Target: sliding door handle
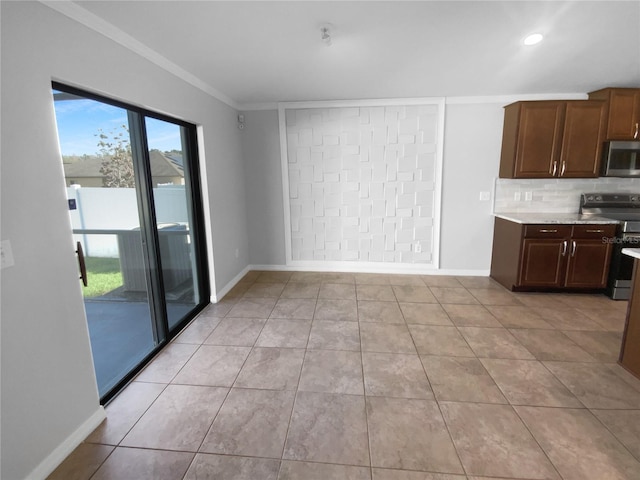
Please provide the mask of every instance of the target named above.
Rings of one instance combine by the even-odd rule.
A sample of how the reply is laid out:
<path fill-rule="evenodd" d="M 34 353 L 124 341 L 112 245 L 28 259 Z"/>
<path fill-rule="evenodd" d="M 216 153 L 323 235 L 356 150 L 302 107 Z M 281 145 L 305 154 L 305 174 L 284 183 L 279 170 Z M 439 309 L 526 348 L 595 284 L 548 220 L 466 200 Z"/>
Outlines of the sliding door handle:
<path fill-rule="evenodd" d="M 88 283 L 85 260 L 83 251 L 81 243 L 78 240 L 77 244 L 77 248 L 76 252 L 78 256 L 78 261 L 80 272 L 80 278 L 82 282 L 85 287 L 89 284 Z"/>

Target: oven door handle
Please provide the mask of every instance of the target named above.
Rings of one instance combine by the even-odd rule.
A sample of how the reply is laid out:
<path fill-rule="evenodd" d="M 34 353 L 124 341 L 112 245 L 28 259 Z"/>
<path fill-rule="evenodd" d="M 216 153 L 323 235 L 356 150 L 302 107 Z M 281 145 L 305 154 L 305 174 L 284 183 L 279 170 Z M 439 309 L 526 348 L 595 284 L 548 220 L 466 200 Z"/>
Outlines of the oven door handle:
<path fill-rule="evenodd" d="M 640 243 L 640 233 L 632 233 L 634 234 L 625 233 L 622 237 L 622 242 L 624 242 L 629 240 L 633 240 L 633 243 Z"/>

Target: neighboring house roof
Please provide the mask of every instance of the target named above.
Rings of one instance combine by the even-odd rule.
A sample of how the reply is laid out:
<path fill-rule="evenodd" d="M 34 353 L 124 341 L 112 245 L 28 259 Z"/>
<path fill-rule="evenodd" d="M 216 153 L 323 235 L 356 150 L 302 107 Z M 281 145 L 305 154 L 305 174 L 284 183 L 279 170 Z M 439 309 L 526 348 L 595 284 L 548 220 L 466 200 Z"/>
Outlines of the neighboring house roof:
<path fill-rule="evenodd" d="M 184 173 L 181 156 L 176 154 L 171 154 L 171 156 L 166 156 L 157 150 L 150 150 L 150 156 L 151 172 L 153 177 L 184 177 Z M 91 158 L 86 160 L 82 160 L 77 162 L 64 164 L 65 177 L 78 178 L 89 178 L 102 177 L 100 170 L 102 163 L 102 159 L 98 158 Z"/>

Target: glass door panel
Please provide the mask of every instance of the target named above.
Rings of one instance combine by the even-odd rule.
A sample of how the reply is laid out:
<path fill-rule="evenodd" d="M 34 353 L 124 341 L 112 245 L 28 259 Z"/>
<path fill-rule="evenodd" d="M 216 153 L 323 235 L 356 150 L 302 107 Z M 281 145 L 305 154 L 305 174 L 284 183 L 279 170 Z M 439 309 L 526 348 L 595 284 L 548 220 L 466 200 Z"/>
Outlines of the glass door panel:
<path fill-rule="evenodd" d="M 79 242 L 84 253 L 87 272 L 87 286 L 82 288 L 99 393 L 103 398 L 158 345 L 156 324 L 153 319 L 150 291 L 148 287 L 147 266 L 138 205 L 139 191 L 133 171 L 133 163 L 127 110 L 73 94 L 54 90 L 54 103 L 75 245 Z"/>
<path fill-rule="evenodd" d="M 185 127 L 167 121 L 146 117 L 145 121 L 153 194 L 153 201 L 158 234 L 165 299 L 169 329 L 174 329 L 189 312 L 201 302 L 199 291 L 193 239 L 193 213 L 189 179 L 190 175 L 188 157 L 189 144 Z"/>

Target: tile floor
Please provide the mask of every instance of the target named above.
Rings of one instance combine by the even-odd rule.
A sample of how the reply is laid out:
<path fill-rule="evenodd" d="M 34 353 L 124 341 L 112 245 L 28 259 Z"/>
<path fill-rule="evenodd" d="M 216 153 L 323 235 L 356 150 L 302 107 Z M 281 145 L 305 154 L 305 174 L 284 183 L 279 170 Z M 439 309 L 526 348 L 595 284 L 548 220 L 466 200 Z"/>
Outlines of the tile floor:
<path fill-rule="evenodd" d="M 640 381 L 616 364 L 627 302 L 614 302 L 601 295 L 512 294 L 488 278 L 320 273 L 251 272 L 218 304 L 207 307 L 107 408 L 107 420 L 51 475 L 50 479 L 81 479 L 366 480 L 486 480 L 491 479 L 640 480 Z"/>

